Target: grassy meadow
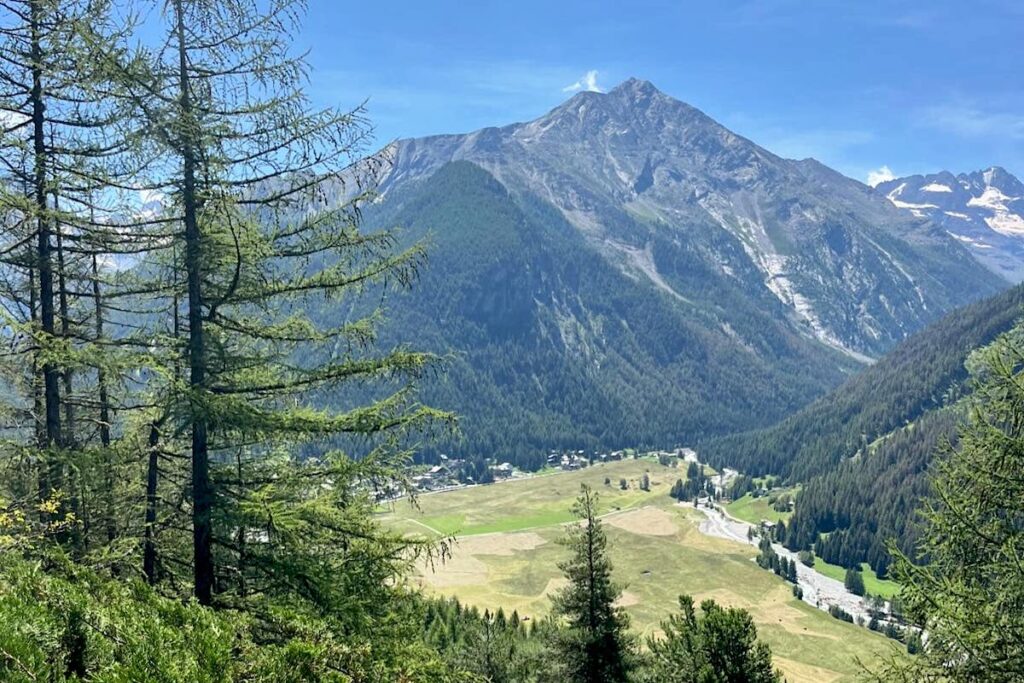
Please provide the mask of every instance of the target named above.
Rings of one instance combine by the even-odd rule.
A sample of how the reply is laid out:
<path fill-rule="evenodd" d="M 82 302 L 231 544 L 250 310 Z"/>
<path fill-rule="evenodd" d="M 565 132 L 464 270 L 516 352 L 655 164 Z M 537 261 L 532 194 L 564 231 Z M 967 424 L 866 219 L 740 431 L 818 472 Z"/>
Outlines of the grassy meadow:
<path fill-rule="evenodd" d="M 894 597 L 900 591 L 900 584 L 894 581 L 885 579 L 879 579 L 868 563 L 862 563 L 861 568 L 866 592 L 887 599 Z M 819 558 L 815 558 L 814 569 L 824 575 L 840 581 L 845 581 L 846 573 L 846 568 L 833 564 L 826 563 Z"/>
<path fill-rule="evenodd" d="M 791 511 L 776 511 L 768 501 L 768 495 L 756 498 L 749 493 L 731 502 L 726 505 L 726 510 L 732 517 L 753 524 L 758 524 L 763 520 L 774 522 L 783 521 L 787 522 L 792 515 Z M 793 496 L 798 489 L 780 489 L 775 493 L 788 493 Z"/>
<path fill-rule="evenodd" d="M 685 469 L 660 466 L 655 460 L 641 459 L 602 464 L 578 471 L 425 495 L 418 498 L 418 509 L 403 501 L 380 515 L 384 522 L 408 533 L 430 537 L 455 535 L 457 542 L 451 558 L 442 565 L 420 568 L 417 580 L 426 591 L 453 597 L 482 608 L 516 610 L 523 616 L 536 617 L 549 610 L 549 596 L 564 583 L 556 564 L 567 556 L 559 541 L 564 523 L 573 521 L 569 509 L 582 483 L 598 490 L 617 581 L 625 586 L 621 602 L 631 616 L 633 628 L 640 634 L 655 633 L 659 621 L 674 611 L 680 592 L 750 610 L 761 635 L 771 644 L 776 662 L 790 682 L 853 681 L 861 670 L 856 660 L 867 662 L 894 650 L 893 642 L 862 628 L 843 623 L 793 598 L 790 585 L 751 562 L 756 552 L 749 546 L 702 535 L 696 526 L 702 515 L 687 505 L 677 505 L 667 494 L 676 479 L 684 476 Z M 640 491 L 638 482 L 645 471 L 650 472 L 651 492 Z M 628 479 L 628 490 L 619 489 L 620 478 Z"/>

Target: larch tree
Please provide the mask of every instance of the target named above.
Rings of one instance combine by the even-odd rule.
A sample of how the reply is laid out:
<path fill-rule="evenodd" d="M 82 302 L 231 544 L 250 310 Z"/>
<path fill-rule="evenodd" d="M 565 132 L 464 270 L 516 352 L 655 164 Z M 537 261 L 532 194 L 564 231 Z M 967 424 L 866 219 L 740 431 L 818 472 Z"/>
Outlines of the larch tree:
<path fill-rule="evenodd" d="M 423 260 L 420 247 L 399 248 L 393 233 L 361 231 L 361 208 L 373 198 L 373 184 L 383 159 L 362 156 L 371 131 L 360 111 L 314 110 L 304 93 L 307 66 L 290 44 L 304 4 L 293 0 L 170 0 L 163 5 L 164 37 L 145 56 L 146 69 L 121 67 L 116 77 L 146 123 L 161 160 L 149 167 L 153 184 L 164 196 L 163 217 L 182 226 L 173 237 L 177 258 L 162 261 L 163 282 L 177 283 L 181 310 L 179 356 L 183 372 L 164 366 L 158 373 L 167 384 L 167 419 L 160 432 L 185 438 L 190 466 L 184 508 L 190 511 L 191 552 L 175 561 L 191 567 L 193 595 L 203 604 L 244 605 L 279 591 L 303 593 L 317 604 L 359 603 L 352 616 L 378 598 L 408 543 L 375 528 L 368 518 L 374 489 L 404 483 L 403 465 L 410 456 L 410 436 L 428 425 L 448 422 L 449 416 L 416 403 L 413 391 L 416 378 L 433 364 L 433 357 L 401 348 L 373 351 L 377 313 L 371 305 L 337 325 L 309 312 L 328 306 L 351 305 L 366 288 L 408 285 Z M 347 394 L 344 410 L 315 409 L 325 397 Z"/>
<path fill-rule="evenodd" d="M 90 449 L 109 424 L 109 392 L 103 392 L 108 403 L 105 420 L 92 392 L 100 367 L 112 362 L 109 350 L 100 351 L 93 318 L 98 291 L 90 285 L 100 277 L 99 260 L 105 260 L 114 231 L 95 216 L 116 204 L 110 197 L 99 203 L 97 190 L 124 177 L 129 141 L 117 123 L 123 110 L 94 61 L 85 32 L 116 42 L 131 29 L 131 23 L 114 21 L 109 1 L 5 0 L 0 6 L 5 21 L 0 29 L 3 57 L 0 67 L 0 207 L 5 227 L 0 255 L 3 271 L 4 326 L 11 341 L 6 357 L 23 377 L 8 397 L 23 415 L 4 426 L 11 444 L 25 443 L 19 436 L 29 429 L 35 434 L 31 451 L 14 446 L 14 462 L 19 464 L 20 477 L 33 477 L 39 482 L 33 499 L 22 491 L 13 495 L 23 503 L 48 506 L 52 498 L 70 501 L 69 510 L 62 505 L 57 513 L 69 513 L 72 546 L 80 553 L 88 549 L 90 510 L 85 507 L 94 472 L 105 467 L 104 454 Z"/>
<path fill-rule="evenodd" d="M 417 402 L 416 383 L 436 359 L 401 346 L 375 349 L 382 295 L 412 283 L 424 259 L 419 245 L 402 246 L 392 231 L 366 231 L 360 224 L 384 158 L 362 158 L 372 133 L 361 111 L 314 110 L 304 95 L 306 62 L 290 48 L 303 3 L 283 0 L 171 0 L 153 3 L 147 30 L 134 33 L 136 3 L 116 6 L 103 0 L 0 0 L 0 165 L 0 307 L 2 314 L 0 511 L 1 679 L 34 680 L 127 674 L 126 658 L 153 667 L 161 656 L 184 662 L 193 654 L 151 647 L 195 619 L 199 640 L 239 648 L 218 664 L 183 664 L 182 672 L 286 680 L 453 680 L 456 674 L 424 641 L 418 627 L 424 599 L 404 581 L 413 560 L 439 544 L 409 540 L 376 524 L 373 513 L 381 498 L 410 491 L 405 467 L 425 430 L 447 427 L 452 417 Z"/>

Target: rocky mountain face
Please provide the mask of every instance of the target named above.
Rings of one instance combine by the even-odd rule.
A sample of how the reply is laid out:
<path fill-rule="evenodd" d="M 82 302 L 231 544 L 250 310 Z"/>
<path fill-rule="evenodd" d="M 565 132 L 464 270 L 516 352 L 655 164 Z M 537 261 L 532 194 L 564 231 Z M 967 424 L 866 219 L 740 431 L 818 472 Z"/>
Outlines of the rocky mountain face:
<path fill-rule="evenodd" d="M 897 207 L 918 218 L 926 219 L 939 226 L 964 245 L 976 259 L 994 272 L 1013 282 L 1024 281 L 1024 183 L 1000 166 L 956 176 L 949 172 L 903 177 L 877 185 L 876 191 Z"/>
<path fill-rule="evenodd" d="M 647 81 L 631 79 L 606 94 L 582 92 L 535 121 L 469 133 L 400 141 L 391 149 L 394 164 L 382 187 L 385 195 L 399 193 L 408 182 L 429 176 L 450 160 L 467 160 L 485 169 L 513 194 L 528 195 L 552 205 L 584 237 L 588 246 L 631 276 L 645 280 L 670 297 L 713 310 L 716 304 L 701 295 L 709 278 L 730 283 L 755 298 L 767 295 L 782 306 L 782 314 L 804 335 L 861 360 L 874 357 L 946 310 L 1002 288 L 1006 283 L 977 265 L 964 246 L 939 226 L 910 215 L 870 189 L 812 160 L 786 161 L 723 127 L 698 110 L 663 94 Z M 700 278 L 694 278 L 694 264 L 699 264 Z"/>
<path fill-rule="evenodd" d="M 439 451 L 462 457 L 498 457 L 530 469 L 541 465 L 549 449 L 663 447 L 768 424 L 799 408 L 858 368 L 860 363 L 802 334 L 787 318 L 784 305 L 768 292 L 750 294 L 714 268 L 684 251 L 656 264 L 660 284 L 611 260 L 549 203 L 530 195 L 514 195 L 488 172 L 468 161 L 448 163 L 423 181 L 412 183 L 367 213 L 370 225 L 401 225 L 405 240 L 427 242 L 430 259 L 411 292 L 388 299 L 382 344 L 401 343 L 414 331 L 416 347 L 445 356 L 445 373 L 424 379 L 420 395 L 426 403 L 455 411 L 460 417 L 461 439 L 440 442 Z M 651 251 L 660 260 L 661 245 Z M 328 307 L 323 314 L 339 315 Z"/>
<path fill-rule="evenodd" d="M 406 240 L 426 239 L 431 261 L 409 295 L 389 300 L 387 317 L 395 331 L 416 330 L 418 346 L 447 355 L 448 373 L 424 384 L 424 400 L 460 413 L 464 438 L 441 446 L 451 454 L 503 456 L 530 467 L 549 448 L 669 446 L 767 425 L 795 411 L 943 312 L 1009 285 L 974 260 L 962 243 L 931 222 L 908 214 L 878 193 L 814 161 L 781 159 L 644 81 L 629 80 L 607 94 L 582 92 L 535 121 L 469 133 L 400 141 L 388 150 L 393 164 L 380 184 L 380 200 L 366 211 L 370 226 L 403 225 Z"/>

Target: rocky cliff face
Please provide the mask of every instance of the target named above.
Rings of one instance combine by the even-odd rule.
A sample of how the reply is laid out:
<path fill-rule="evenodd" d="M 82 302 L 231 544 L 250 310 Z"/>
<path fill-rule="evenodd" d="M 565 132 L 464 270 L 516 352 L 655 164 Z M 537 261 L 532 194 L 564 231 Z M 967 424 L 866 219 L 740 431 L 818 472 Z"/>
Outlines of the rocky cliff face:
<path fill-rule="evenodd" d="M 400 197 L 405 187 L 429 176 L 450 161 L 465 160 L 484 168 L 516 197 L 528 196 L 553 206 L 584 238 L 586 245 L 632 278 L 645 280 L 664 295 L 701 309 L 721 328 L 735 327 L 714 297 L 715 290 L 738 291 L 764 310 L 773 310 L 800 334 L 860 360 L 879 355 L 912 331 L 951 308 L 1002 288 L 1006 282 L 980 266 L 941 224 L 907 212 L 877 192 L 814 161 L 785 160 L 726 129 L 698 110 L 666 95 L 645 81 L 630 79 L 608 93 L 581 93 L 535 121 L 469 133 L 399 141 L 391 151 L 394 163 L 381 188 L 386 198 Z"/>
<path fill-rule="evenodd" d="M 875 190 L 897 207 L 917 218 L 926 219 L 943 228 L 948 234 L 962 243 L 978 261 L 999 275 L 1013 282 L 1024 281 L 1024 183 L 1004 169 L 994 166 L 986 170 L 955 176 L 949 172 L 904 177 L 880 184 Z"/>

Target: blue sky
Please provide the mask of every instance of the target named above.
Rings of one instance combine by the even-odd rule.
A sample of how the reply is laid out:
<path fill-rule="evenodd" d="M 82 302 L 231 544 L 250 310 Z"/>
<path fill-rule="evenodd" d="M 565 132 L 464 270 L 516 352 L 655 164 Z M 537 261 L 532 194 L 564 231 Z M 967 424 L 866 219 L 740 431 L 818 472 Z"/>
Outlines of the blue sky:
<path fill-rule="evenodd" d="M 631 76 L 648 79 L 663 91 L 701 109 L 730 128 L 781 155 L 798 158 L 812 156 L 859 180 L 885 165 L 898 175 L 947 169 L 958 173 L 1000 164 L 1024 178 L 1024 0 L 931 0 L 924 2 L 857 0 L 796 0 L 644 2 L 582 2 L 558 0 L 348 2 L 344 0 L 309 0 L 309 14 L 296 43 L 312 51 L 311 94 L 319 103 L 348 106 L 366 98 L 381 144 L 393 138 L 459 132 L 535 118 L 567 98 L 570 85 L 606 89 Z"/>

